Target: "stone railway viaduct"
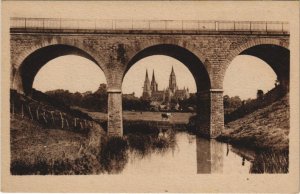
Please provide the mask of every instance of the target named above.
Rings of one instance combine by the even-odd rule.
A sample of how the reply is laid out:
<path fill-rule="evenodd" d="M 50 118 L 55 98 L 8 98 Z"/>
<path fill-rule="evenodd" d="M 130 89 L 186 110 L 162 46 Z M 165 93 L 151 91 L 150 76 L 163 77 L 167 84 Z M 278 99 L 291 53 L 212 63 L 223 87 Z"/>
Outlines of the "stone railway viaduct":
<path fill-rule="evenodd" d="M 126 73 L 136 62 L 145 57 L 153 55 L 164 55 L 172 57 L 182 62 L 191 72 L 194 77 L 197 86 L 198 106 L 197 129 L 203 134 L 213 138 L 217 136 L 224 128 L 223 91 L 223 81 L 226 70 L 233 59 L 239 55 L 252 55 L 265 61 L 275 72 L 281 85 L 289 89 L 289 70 L 290 64 L 288 23 L 267 22 L 189 21 L 178 21 L 180 25 L 174 26 L 175 21 L 141 21 L 139 27 L 135 27 L 133 21 L 125 28 L 119 25 L 123 21 L 111 21 L 111 27 L 100 28 L 96 22 L 89 23 L 78 20 L 74 20 L 72 25 L 69 20 L 12 18 L 10 32 L 11 72 L 11 88 L 21 93 L 30 94 L 35 75 L 49 61 L 57 57 L 65 55 L 76 55 L 84 57 L 92 61 L 102 69 L 106 77 L 108 89 L 108 134 L 113 135 L 123 135 L 122 110 L 122 82 Z M 81 21 L 85 26 L 78 25 Z M 172 23 L 174 28 L 169 27 Z M 163 25 L 156 25 L 160 22 Z"/>

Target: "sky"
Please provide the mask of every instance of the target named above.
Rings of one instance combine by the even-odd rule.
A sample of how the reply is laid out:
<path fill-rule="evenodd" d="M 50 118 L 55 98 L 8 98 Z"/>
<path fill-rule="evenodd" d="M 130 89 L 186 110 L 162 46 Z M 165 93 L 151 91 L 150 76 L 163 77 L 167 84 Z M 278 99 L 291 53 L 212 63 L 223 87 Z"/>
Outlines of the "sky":
<path fill-rule="evenodd" d="M 47 63 L 38 73 L 34 80 L 33 87 L 43 92 L 56 89 L 65 89 L 74 92 L 96 91 L 101 83 L 107 83 L 103 72 L 94 62 L 82 57 L 73 55 L 69 55 L 56 58 Z M 240 55 L 235 58 L 229 66 L 226 72 L 224 80 L 224 95 L 235 96 L 239 95 L 241 99 L 255 98 L 258 89 L 261 89 L 266 92 L 274 87 L 276 76 L 270 66 L 263 61 L 255 57 L 250 56 Z M 149 80 L 151 81 L 153 69 L 155 72 L 155 77 L 158 84 L 158 89 L 162 90 L 167 87 L 172 66 L 174 69 L 179 89 L 185 87 L 189 87 L 189 91 L 192 93 L 196 92 L 196 83 L 191 73 L 184 64 L 173 58 L 161 55 L 156 55 L 141 59 L 131 67 L 125 76 L 123 81 L 122 90 L 123 93 L 130 93 L 135 92 L 135 95 L 139 97 L 142 93 L 142 89 L 145 78 L 146 69 L 148 69 Z"/>
<path fill-rule="evenodd" d="M 173 58 L 167 56 L 159 55 L 156 55 L 144 58 L 136 63 L 134 65 L 127 73 L 124 78 L 122 88 L 123 93 L 130 93 L 135 92 L 136 96 L 142 96 L 142 88 L 145 80 L 146 68 L 148 71 L 148 75 L 151 82 L 152 78 L 153 70 L 155 71 L 155 78 L 158 84 L 158 90 L 162 90 L 168 87 L 169 81 L 169 77 L 171 72 L 172 66 L 173 66 L 176 77 L 177 85 L 179 89 L 183 89 L 184 87 L 188 87 L 190 92 L 195 93 L 196 91 L 196 84 L 193 76 L 186 66 L 179 61 Z M 131 83 L 135 83 L 134 85 Z"/>

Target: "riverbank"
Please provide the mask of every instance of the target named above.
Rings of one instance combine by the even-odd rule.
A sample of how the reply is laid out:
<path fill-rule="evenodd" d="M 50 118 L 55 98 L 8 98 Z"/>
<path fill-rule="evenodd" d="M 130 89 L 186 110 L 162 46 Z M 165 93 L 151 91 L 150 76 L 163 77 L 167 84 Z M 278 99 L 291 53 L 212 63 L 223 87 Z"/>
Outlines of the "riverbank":
<path fill-rule="evenodd" d="M 163 153 L 175 146 L 174 131 L 172 130 L 161 132 L 148 131 L 150 134 L 130 133 L 122 137 L 108 137 L 104 132 L 99 125 L 94 124 L 97 128 L 91 129 L 89 133 L 85 134 L 69 130 L 57 128 L 46 128 L 36 121 L 18 114 L 14 114 L 11 118 L 11 161 L 10 170 L 12 175 L 46 175 L 50 174 L 55 175 L 76 175 L 99 174 L 117 174 L 122 172 L 128 162 L 130 153 L 142 158 L 153 153 Z"/>
<path fill-rule="evenodd" d="M 289 99 L 288 95 L 284 96 L 284 97 L 270 105 L 245 116 L 245 117 L 239 119 L 231 122 L 225 125 L 225 131 L 221 135 L 217 137 L 217 140 L 240 146 L 246 147 L 254 149 L 265 150 L 288 151 L 289 145 L 289 137 L 288 139 L 289 131 Z"/>
<path fill-rule="evenodd" d="M 52 127 L 53 128 L 47 128 L 37 121 L 18 114 L 11 115 L 10 132 L 10 139 L 11 161 L 10 170 L 12 174 L 22 175 L 37 174 L 95 174 L 99 172 L 100 166 L 96 157 L 99 153 L 99 149 L 101 140 L 105 133 L 98 123 L 94 122 L 88 133 L 79 133 L 78 131 Z"/>
<path fill-rule="evenodd" d="M 164 121 L 161 116 L 162 112 L 149 112 L 131 111 L 123 111 L 123 121 L 146 121 L 157 122 Z M 183 112 L 172 112 L 172 116 L 168 119 L 168 122 L 173 124 L 182 123 L 187 124 L 189 121 L 190 117 L 196 114 L 197 113 Z M 79 110 L 87 114 L 95 120 L 100 121 L 107 121 L 107 113 L 99 112 L 92 112 L 86 109 L 78 107 L 72 107 Z"/>
<path fill-rule="evenodd" d="M 288 96 L 286 96 L 266 107 L 257 110 L 241 118 L 226 124 L 225 129 L 221 135 L 217 137 L 217 140 L 223 142 L 227 142 L 231 144 L 257 150 L 265 150 L 288 151 L 289 143 L 288 137 L 289 131 L 289 107 Z M 172 117 L 167 121 L 162 121 L 161 114 L 160 112 L 139 112 L 123 111 L 124 133 L 131 132 L 138 132 L 142 130 L 144 132 L 159 131 L 160 128 L 164 128 L 164 126 L 168 126 L 170 128 L 180 128 L 180 130 L 187 130 L 189 119 L 196 114 L 190 113 L 172 113 Z M 90 112 L 80 109 L 95 120 L 99 121 L 102 125 L 104 129 L 106 125 L 107 114 L 99 112 Z"/>

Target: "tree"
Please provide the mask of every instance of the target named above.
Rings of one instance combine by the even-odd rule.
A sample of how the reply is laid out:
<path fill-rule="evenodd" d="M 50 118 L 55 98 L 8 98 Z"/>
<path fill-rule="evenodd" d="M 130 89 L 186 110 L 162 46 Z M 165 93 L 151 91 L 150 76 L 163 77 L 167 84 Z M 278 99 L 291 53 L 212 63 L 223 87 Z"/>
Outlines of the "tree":
<path fill-rule="evenodd" d="M 258 100 L 262 100 L 264 95 L 264 94 L 263 90 L 257 90 L 257 98 Z"/>

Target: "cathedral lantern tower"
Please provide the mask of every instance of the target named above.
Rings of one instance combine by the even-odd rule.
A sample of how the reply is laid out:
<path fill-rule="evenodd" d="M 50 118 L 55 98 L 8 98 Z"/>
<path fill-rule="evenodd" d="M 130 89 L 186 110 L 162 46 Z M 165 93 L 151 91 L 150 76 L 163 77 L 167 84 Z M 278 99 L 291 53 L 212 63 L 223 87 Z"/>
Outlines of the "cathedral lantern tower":
<path fill-rule="evenodd" d="M 169 80 L 169 88 L 172 92 L 173 93 L 177 90 L 176 77 L 173 67 L 172 65 L 172 69 Z"/>
<path fill-rule="evenodd" d="M 150 81 L 148 77 L 148 72 L 146 69 L 146 74 L 144 84 L 142 98 L 145 99 L 149 99 L 151 96 L 151 90 Z"/>
<path fill-rule="evenodd" d="M 154 69 L 153 71 L 151 83 L 151 91 L 154 92 L 158 91 L 158 85 L 155 79 Z"/>

